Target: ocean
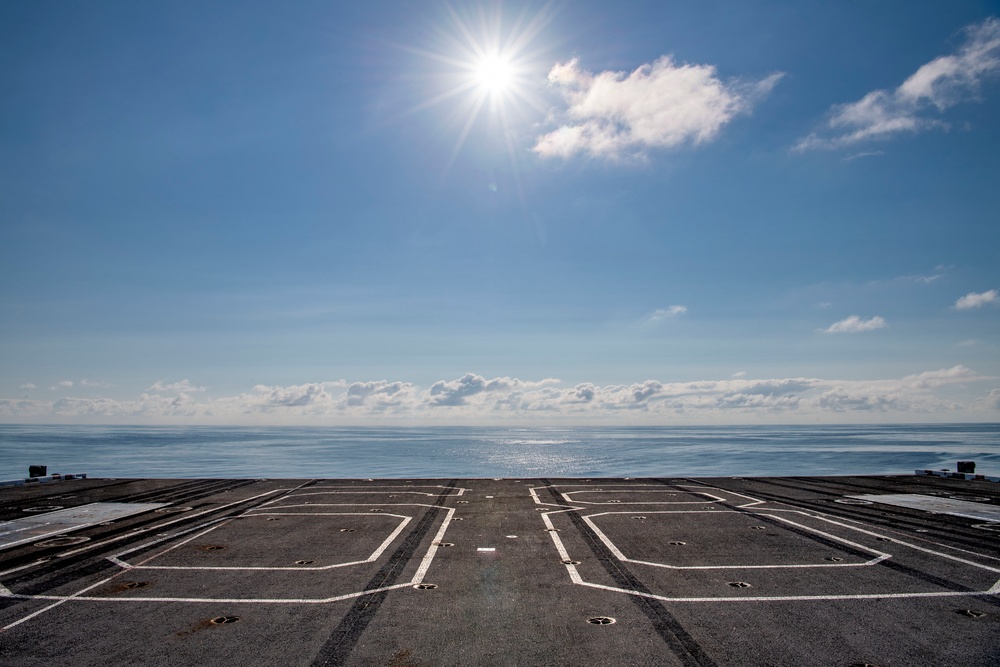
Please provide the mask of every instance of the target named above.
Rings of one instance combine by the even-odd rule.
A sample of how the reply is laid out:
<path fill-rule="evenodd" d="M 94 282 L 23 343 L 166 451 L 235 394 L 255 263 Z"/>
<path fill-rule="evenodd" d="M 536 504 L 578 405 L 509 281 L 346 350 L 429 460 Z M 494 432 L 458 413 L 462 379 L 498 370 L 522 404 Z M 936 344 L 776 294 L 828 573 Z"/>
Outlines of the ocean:
<path fill-rule="evenodd" d="M 958 460 L 974 460 L 980 473 L 1000 475 L 1000 424 L 952 424 L 944 425 L 867 425 L 712 427 L 592 427 L 568 428 L 426 427 L 404 428 L 50 426 L 0 425 L 0 479 L 25 478 L 29 465 L 47 465 L 49 473 L 85 473 L 94 477 L 215 478 L 381 478 L 757 476 L 877 474 L 910 474 L 917 468 L 954 468 Z"/>

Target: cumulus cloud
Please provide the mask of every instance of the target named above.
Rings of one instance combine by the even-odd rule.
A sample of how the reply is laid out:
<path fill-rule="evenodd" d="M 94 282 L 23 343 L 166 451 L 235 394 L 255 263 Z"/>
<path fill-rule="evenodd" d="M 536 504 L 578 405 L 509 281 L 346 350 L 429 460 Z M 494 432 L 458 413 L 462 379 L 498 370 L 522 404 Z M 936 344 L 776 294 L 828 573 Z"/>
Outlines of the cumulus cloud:
<path fill-rule="evenodd" d="M 888 327 L 886 322 L 881 316 L 875 316 L 866 320 L 856 315 L 852 315 L 844 319 L 836 322 L 825 329 L 820 330 L 824 333 L 857 333 L 870 331 Z"/>
<path fill-rule="evenodd" d="M 401 423 L 510 423 L 540 421 L 567 423 L 634 423 L 660 424 L 687 423 L 806 422 L 848 420 L 866 415 L 881 415 L 890 420 L 925 420 L 939 414 L 947 420 L 995 418 L 994 399 L 973 388 L 984 382 L 996 380 L 959 365 L 885 380 L 832 380 L 802 377 L 749 380 L 742 377 L 673 383 L 650 379 L 629 384 L 603 385 L 586 382 L 569 387 L 554 379 L 528 380 L 510 377 L 487 378 L 470 372 L 456 379 L 436 381 L 425 389 L 406 381 L 315 382 L 284 386 L 257 385 L 241 394 L 216 398 L 185 393 L 145 392 L 133 399 L 63 397 L 53 401 L 0 398 L 0 422 L 84 423 L 359 424 L 395 420 Z"/>
<path fill-rule="evenodd" d="M 74 382 L 70 380 L 62 380 L 53 385 L 48 388 L 51 390 L 66 389 L 74 387 Z"/>
<path fill-rule="evenodd" d="M 681 305 L 672 305 L 665 308 L 656 310 L 650 315 L 649 320 L 652 321 L 657 321 L 678 316 L 684 314 L 688 311 L 688 307 Z"/>
<path fill-rule="evenodd" d="M 26 390 L 32 390 L 37 389 L 37 386 L 32 383 L 27 383 L 20 385 L 20 388 Z"/>
<path fill-rule="evenodd" d="M 982 293 L 978 293 L 972 292 L 960 298 L 955 302 L 954 307 L 959 310 L 966 310 L 979 308 L 987 304 L 996 303 L 1000 302 L 1000 297 L 997 290 L 993 289 Z"/>
<path fill-rule="evenodd" d="M 976 99 L 981 83 L 988 77 L 1000 71 L 1000 20 L 991 18 L 965 28 L 965 40 L 954 53 L 936 58 L 922 66 L 894 90 L 875 90 L 868 93 L 859 101 L 835 106 L 831 110 L 826 130 L 803 138 L 796 144 L 795 149 L 801 151 L 820 148 L 833 149 L 851 145 L 867 140 L 884 139 L 906 133 L 915 133 L 934 128 L 947 128 L 948 124 L 934 115 L 961 103 Z"/>
<path fill-rule="evenodd" d="M 640 156 L 649 148 L 673 148 L 688 144 L 696 145 L 713 139 L 736 115 L 749 112 L 755 103 L 772 89 L 783 74 L 775 74 L 756 82 L 722 81 L 712 65 L 676 64 L 670 56 L 664 56 L 651 63 L 645 64 L 630 73 L 606 71 L 595 74 L 582 69 L 577 59 L 555 65 L 548 74 L 549 85 L 560 92 L 566 104 L 566 109 L 554 113 L 550 119 L 558 125 L 556 129 L 538 138 L 533 150 L 541 156 L 567 158 L 578 153 L 610 159 Z"/>

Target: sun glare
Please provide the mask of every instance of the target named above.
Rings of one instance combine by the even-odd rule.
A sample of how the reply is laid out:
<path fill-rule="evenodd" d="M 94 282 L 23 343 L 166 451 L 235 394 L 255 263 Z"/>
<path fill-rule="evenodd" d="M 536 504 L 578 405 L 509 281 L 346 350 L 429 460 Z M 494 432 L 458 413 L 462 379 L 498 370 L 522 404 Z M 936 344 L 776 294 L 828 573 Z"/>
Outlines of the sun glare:
<path fill-rule="evenodd" d="M 481 89 L 490 94 L 503 94 L 510 86 L 514 77 L 514 70 L 510 61 L 500 56 L 482 58 L 475 66 L 473 73 L 473 77 L 476 83 Z"/>

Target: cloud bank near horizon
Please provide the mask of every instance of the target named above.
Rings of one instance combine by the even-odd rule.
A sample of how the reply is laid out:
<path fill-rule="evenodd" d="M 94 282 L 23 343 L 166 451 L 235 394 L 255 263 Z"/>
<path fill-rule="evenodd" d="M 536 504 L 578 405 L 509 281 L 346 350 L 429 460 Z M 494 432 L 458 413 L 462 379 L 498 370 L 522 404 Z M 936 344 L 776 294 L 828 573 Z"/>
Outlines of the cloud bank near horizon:
<path fill-rule="evenodd" d="M 625 385 L 582 383 L 569 387 L 554 378 L 531 381 L 507 377 L 487 378 L 469 372 L 458 379 L 437 381 L 426 389 L 404 381 L 321 382 L 284 386 L 258 385 L 239 395 L 213 397 L 187 380 L 171 383 L 156 382 L 157 390 L 144 392 L 134 399 L 64 397 L 53 400 L 0 398 L 0 422 L 12 423 L 289 424 L 318 425 L 397 423 L 425 423 L 486 424 L 495 422 L 664 424 L 845 421 L 935 419 L 995 419 L 1000 408 L 998 387 L 985 386 L 995 380 L 960 365 L 889 380 L 834 380 L 814 378 L 747 379 L 743 376 L 722 380 L 668 383 L 652 380 Z M 956 399 L 956 388 L 965 390 L 966 400 Z"/>

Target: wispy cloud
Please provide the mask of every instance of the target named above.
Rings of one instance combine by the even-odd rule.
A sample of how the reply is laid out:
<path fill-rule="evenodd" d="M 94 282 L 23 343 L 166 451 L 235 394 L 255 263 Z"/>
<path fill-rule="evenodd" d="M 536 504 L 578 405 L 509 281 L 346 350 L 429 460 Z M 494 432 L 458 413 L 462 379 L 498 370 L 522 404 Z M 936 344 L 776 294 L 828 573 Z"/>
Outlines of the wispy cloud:
<path fill-rule="evenodd" d="M 109 383 L 104 381 L 84 379 L 80 383 L 82 387 L 94 388 L 109 388 L 113 386 Z"/>
<path fill-rule="evenodd" d="M 945 128 L 949 125 L 935 115 L 958 104 L 976 99 L 982 81 L 1000 70 L 1000 20 L 992 18 L 965 28 L 965 41 L 954 53 L 936 58 L 922 66 L 894 90 L 874 90 L 856 102 L 834 106 L 831 110 L 826 130 L 801 139 L 794 148 L 799 150 L 840 148 L 868 140 L 885 139 L 905 133 L 915 133 L 934 128 Z"/>
<path fill-rule="evenodd" d="M 857 315 L 852 315 L 844 319 L 836 322 L 825 329 L 820 330 L 824 333 L 857 333 L 870 331 L 888 327 L 887 322 L 881 316 L 874 316 L 866 320 Z"/>
<path fill-rule="evenodd" d="M 688 307 L 681 305 L 672 305 L 665 308 L 655 310 L 649 317 L 649 321 L 657 321 L 678 316 L 684 314 L 688 311 Z"/>
<path fill-rule="evenodd" d="M 533 150 L 543 157 L 568 157 L 579 153 L 613 160 L 642 156 L 648 148 L 673 148 L 686 144 L 696 145 L 713 139 L 736 115 L 749 112 L 755 103 L 775 86 L 783 74 L 773 74 L 758 82 L 721 81 L 712 65 L 676 64 L 670 56 L 664 56 L 651 63 L 642 65 L 631 73 L 606 71 L 595 74 L 581 68 L 577 59 L 555 65 L 548 75 L 549 84 L 561 93 L 567 106 L 549 119 L 559 127 L 538 138 Z"/>
<path fill-rule="evenodd" d="M 995 380 L 961 365 L 885 380 L 831 380 L 799 377 L 751 380 L 738 373 L 729 379 L 669 383 L 653 379 L 630 384 L 603 386 L 588 382 L 567 386 L 555 379 L 527 380 L 510 377 L 487 378 L 470 372 L 456 379 L 436 381 L 425 389 L 406 381 L 319 382 L 285 386 L 258 385 L 243 394 L 219 397 L 143 393 L 133 400 L 69 397 L 54 400 L 0 399 L 0 421 L 17 422 L 327 424 L 364 423 L 395 421 L 402 423 L 480 423 L 522 421 L 528 422 L 617 423 L 625 415 L 630 423 L 745 423 L 749 420 L 771 422 L 836 420 L 839 413 L 852 420 L 862 413 L 885 415 L 884 419 L 927 418 L 936 414 L 949 418 L 973 416 L 983 419 L 995 418 L 993 402 L 982 390 L 968 390 L 973 385 Z M 965 388 L 964 403 L 956 398 L 955 388 Z"/>
<path fill-rule="evenodd" d="M 74 386 L 74 382 L 70 380 L 62 380 L 49 387 L 49 389 L 55 391 L 55 390 L 72 388 Z"/>
<path fill-rule="evenodd" d="M 985 292 L 979 293 L 972 292 L 960 298 L 955 302 L 954 307 L 959 310 L 966 310 L 978 308 L 988 304 L 1000 302 L 1000 295 L 996 289 L 992 289 Z"/>
<path fill-rule="evenodd" d="M 865 151 L 867 152 L 862 152 L 849 156 L 843 158 L 844 161 L 852 161 L 860 158 L 880 156 L 885 154 L 884 151 Z"/>
<path fill-rule="evenodd" d="M 207 387 L 192 385 L 189 380 L 185 379 L 178 382 L 170 383 L 165 383 L 162 381 L 155 382 L 147 391 L 155 392 L 176 393 L 205 392 Z"/>
<path fill-rule="evenodd" d="M 26 390 L 32 390 L 37 389 L 36 385 L 32 383 L 27 383 L 20 385 L 20 388 Z"/>

